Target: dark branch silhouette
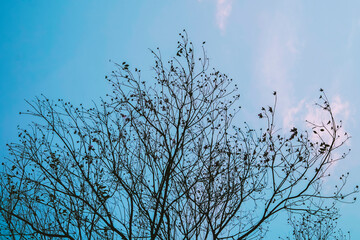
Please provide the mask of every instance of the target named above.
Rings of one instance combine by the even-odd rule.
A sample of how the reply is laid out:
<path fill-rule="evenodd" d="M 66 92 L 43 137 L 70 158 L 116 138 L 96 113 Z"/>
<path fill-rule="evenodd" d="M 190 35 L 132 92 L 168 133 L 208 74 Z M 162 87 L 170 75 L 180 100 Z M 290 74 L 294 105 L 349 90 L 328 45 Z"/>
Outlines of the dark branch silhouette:
<path fill-rule="evenodd" d="M 331 107 L 325 94 L 321 91 L 321 101 L 318 105 L 328 116 L 328 123 L 312 123 L 312 133 L 303 132 L 294 127 L 289 133 L 282 133 L 275 125 L 277 95 L 274 91 L 274 105 L 263 109 L 258 116 L 264 120 L 264 129 L 255 130 L 246 125 L 239 127 L 237 114 L 239 94 L 236 86 L 228 76 L 214 69 L 209 69 L 209 60 L 204 49 L 197 55 L 185 32 L 181 36 L 175 57 L 164 63 L 159 51 L 151 53 L 155 56 L 154 82 L 142 79 L 140 69 L 132 70 L 126 62 L 116 65 L 117 69 L 107 79 L 112 85 L 113 92 L 93 108 L 77 107 L 61 99 L 54 101 L 41 97 L 29 102 L 30 110 L 24 113 L 32 116 L 35 120 L 28 128 L 19 131 L 19 141 L 8 145 L 10 153 L 1 175 L 0 188 L 1 236 L 11 239 L 199 239 L 258 239 L 264 236 L 267 224 L 280 212 L 307 214 L 311 217 L 336 214 L 332 207 L 335 201 L 352 201 L 348 197 L 359 189 L 345 193 L 343 189 L 349 175 L 343 175 L 340 183 L 332 193 L 323 192 L 322 188 L 329 169 L 334 163 L 343 159 L 347 154 L 338 156 L 338 150 L 349 137 L 340 135 L 341 126 L 335 121 Z"/>
<path fill-rule="evenodd" d="M 297 214 L 289 218 L 289 223 L 293 229 L 291 237 L 285 238 L 288 240 L 292 239 L 297 240 L 350 240 L 350 232 L 344 233 L 341 229 L 337 229 L 337 221 L 339 216 L 336 212 L 336 208 L 332 212 L 315 215 L 305 213 L 301 214 Z"/>

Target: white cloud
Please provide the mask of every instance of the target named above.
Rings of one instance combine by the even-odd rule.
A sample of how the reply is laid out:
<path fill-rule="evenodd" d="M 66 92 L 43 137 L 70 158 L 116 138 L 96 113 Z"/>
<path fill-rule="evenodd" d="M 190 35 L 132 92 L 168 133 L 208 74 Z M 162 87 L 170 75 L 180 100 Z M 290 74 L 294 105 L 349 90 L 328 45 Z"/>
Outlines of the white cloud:
<path fill-rule="evenodd" d="M 217 0 L 216 9 L 216 22 L 221 31 L 224 32 L 226 28 L 227 22 L 227 20 L 231 13 L 232 9 L 233 0 Z"/>

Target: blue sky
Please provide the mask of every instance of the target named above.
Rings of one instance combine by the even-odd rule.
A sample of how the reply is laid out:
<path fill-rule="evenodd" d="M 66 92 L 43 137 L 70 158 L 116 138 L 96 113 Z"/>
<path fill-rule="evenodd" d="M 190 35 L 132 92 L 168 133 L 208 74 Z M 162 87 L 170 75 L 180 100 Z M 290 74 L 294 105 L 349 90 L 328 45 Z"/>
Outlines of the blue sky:
<path fill-rule="evenodd" d="M 349 170 L 352 174 L 349 186 L 360 183 L 360 165 L 358 161 L 360 141 L 359 113 L 360 95 L 360 1 L 313 1 L 307 0 L 275 1 L 212 0 L 150 1 L 141 0 L 135 1 L 108 0 L 104 1 L 87 0 L 69 1 L 19 0 L 8 1 L 2 0 L 0 6 L 0 140 L 1 157 L 5 155 L 5 143 L 16 140 L 16 125 L 27 125 L 29 119 L 19 117 L 18 112 L 26 109 L 25 99 L 31 99 L 42 94 L 54 99 L 63 98 L 76 103 L 90 103 L 109 92 L 109 87 L 103 78 L 115 67 L 109 60 L 116 62 L 126 61 L 146 72 L 151 70 L 152 58 L 148 48 L 160 47 L 164 56 L 174 55 L 179 32 L 186 29 L 192 41 L 200 47 L 203 40 L 207 42 L 207 50 L 212 65 L 233 78 L 239 84 L 243 111 L 238 123 L 255 118 L 260 106 L 272 103 L 272 90 L 279 92 L 278 126 L 285 130 L 299 124 L 303 124 L 305 119 L 316 120 L 319 116 L 313 107 L 320 87 L 324 88 L 333 104 L 336 117 L 344 121 L 344 128 L 353 136 L 347 146 L 353 149 L 349 157 L 332 169 L 335 175 Z M 357 224 L 360 220 L 360 203 L 350 205 L 340 205 L 342 212 L 341 225 L 344 230 L 350 230 L 354 239 L 360 239 L 360 230 Z"/>

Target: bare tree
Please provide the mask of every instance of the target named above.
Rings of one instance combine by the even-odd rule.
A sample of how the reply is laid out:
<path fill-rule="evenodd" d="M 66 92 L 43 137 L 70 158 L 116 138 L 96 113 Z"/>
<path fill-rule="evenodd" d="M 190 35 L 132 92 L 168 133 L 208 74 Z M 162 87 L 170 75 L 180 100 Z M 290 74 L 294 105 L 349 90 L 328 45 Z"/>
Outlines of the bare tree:
<path fill-rule="evenodd" d="M 127 63 L 119 64 L 107 79 L 112 84 L 113 92 L 93 108 L 77 107 L 62 100 L 52 101 L 44 97 L 28 102 L 31 109 L 25 113 L 37 119 L 27 128 L 19 131 L 19 142 L 8 145 L 10 155 L 1 176 L 1 235 L 10 239 L 227 239 L 258 239 L 264 236 L 267 224 L 280 212 L 301 212 L 313 215 L 331 212 L 333 201 L 341 200 L 355 192 L 357 188 L 345 194 L 342 189 L 348 176 L 343 176 L 341 184 L 332 194 L 323 193 L 321 187 L 331 165 L 345 157 L 335 154 L 349 136 L 340 136 L 341 125 L 336 124 L 328 99 L 321 91 L 322 103 L 317 105 L 328 114 L 329 122 L 311 125 L 313 133 L 303 132 L 294 127 L 288 134 L 282 134 L 275 126 L 276 92 L 274 92 L 275 105 L 263 109 L 259 116 L 265 123 L 265 128 L 256 131 L 248 126 L 238 127 L 232 123 L 238 111 L 238 89 L 226 75 L 214 69 L 209 70 L 209 61 L 203 47 L 199 59 L 185 32 L 181 36 L 175 57 L 164 63 L 159 51 L 151 53 L 155 56 L 154 75 L 155 84 L 147 83 L 142 79 L 140 69 L 132 71 Z"/>
<path fill-rule="evenodd" d="M 302 214 L 298 214 L 289 218 L 289 223 L 293 229 L 291 237 L 287 237 L 288 240 L 292 239 L 297 240 L 350 240 L 350 232 L 344 233 L 341 229 L 337 228 L 337 221 L 339 216 L 336 212 L 336 209 L 332 212 L 318 215 L 313 215 L 304 213 Z"/>

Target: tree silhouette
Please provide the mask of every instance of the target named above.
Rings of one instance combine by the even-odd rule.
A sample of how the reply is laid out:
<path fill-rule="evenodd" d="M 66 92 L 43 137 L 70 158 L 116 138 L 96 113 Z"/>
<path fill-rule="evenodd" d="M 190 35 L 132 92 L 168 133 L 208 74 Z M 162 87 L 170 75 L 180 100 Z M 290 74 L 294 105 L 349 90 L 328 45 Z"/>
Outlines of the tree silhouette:
<path fill-rule="evenodd" d="M 299 215 L 290 217 L 289 219 L 289 223 L 293 229 L 292 236 L 285 239 L 289 240 L 291 239 L 298 240 L 350 240 L 350 232 L 344 233 L 341 229 L 337 229 L 337 220 L 339 215 L 337 214 L 335 208 L 333 212 L 328 213 L 324 213 L 317 215 L 313 215 L 304 213 Z"/>
<path fill-rule="evenodd" d="M 240 127 L 233 123 L 238 111 L 238 89 L 228 76 L 214 69 L 209 69 L 209 60 L 203 47 L 199 58 L 184 31 L 178 44 L 176 56 L 164 63 L 159 51 L 151 53 L 155 56 L 154 75 L 155 84 L 148 83 L 141 78 L 141 70 L 132 71 L 127 63 L 118 64 L 116 69 L 107 79 L 112 85 L 113 92 L 92 109 L 81 105 L 77 107 L 61 99 L 54 101 L 41 97 L 29 102 L 30 110 L 24 113 L 32 116 L 35 120 L 27 129 L 19 130 L 19 142 L 8 145 L 10 153 L 1 175 L 0 188 L 1 235 L 10 239 L 232 239 L 263 238 L 268 223 L 280 212 L 305 213 L 311 216 L 335 213 L 331 205 L 338 200 L 342 200 L 358 189 L 344 193 L 343 188 L 349 175 L 344 175 L 339 185 L 332 194 L 322 192 L 323 179 L 328 176 L 329 166 L 347 156 L 336 153 L 349 137 L 340 135 L 341 126 L 336 123 L 327 96 L 321 91 L 321 102 L 318 107 L 328 114 L 329 122 L 312 125 L 312 133 L 302 132 L 295 127 L 283 135 L 275 125 L 275 116 L 277 96 L 274 91 L 274 105 L 263 109 L 258 116 L 264 120 L 264 129 L 254 130 L 246 124 Z"/>

